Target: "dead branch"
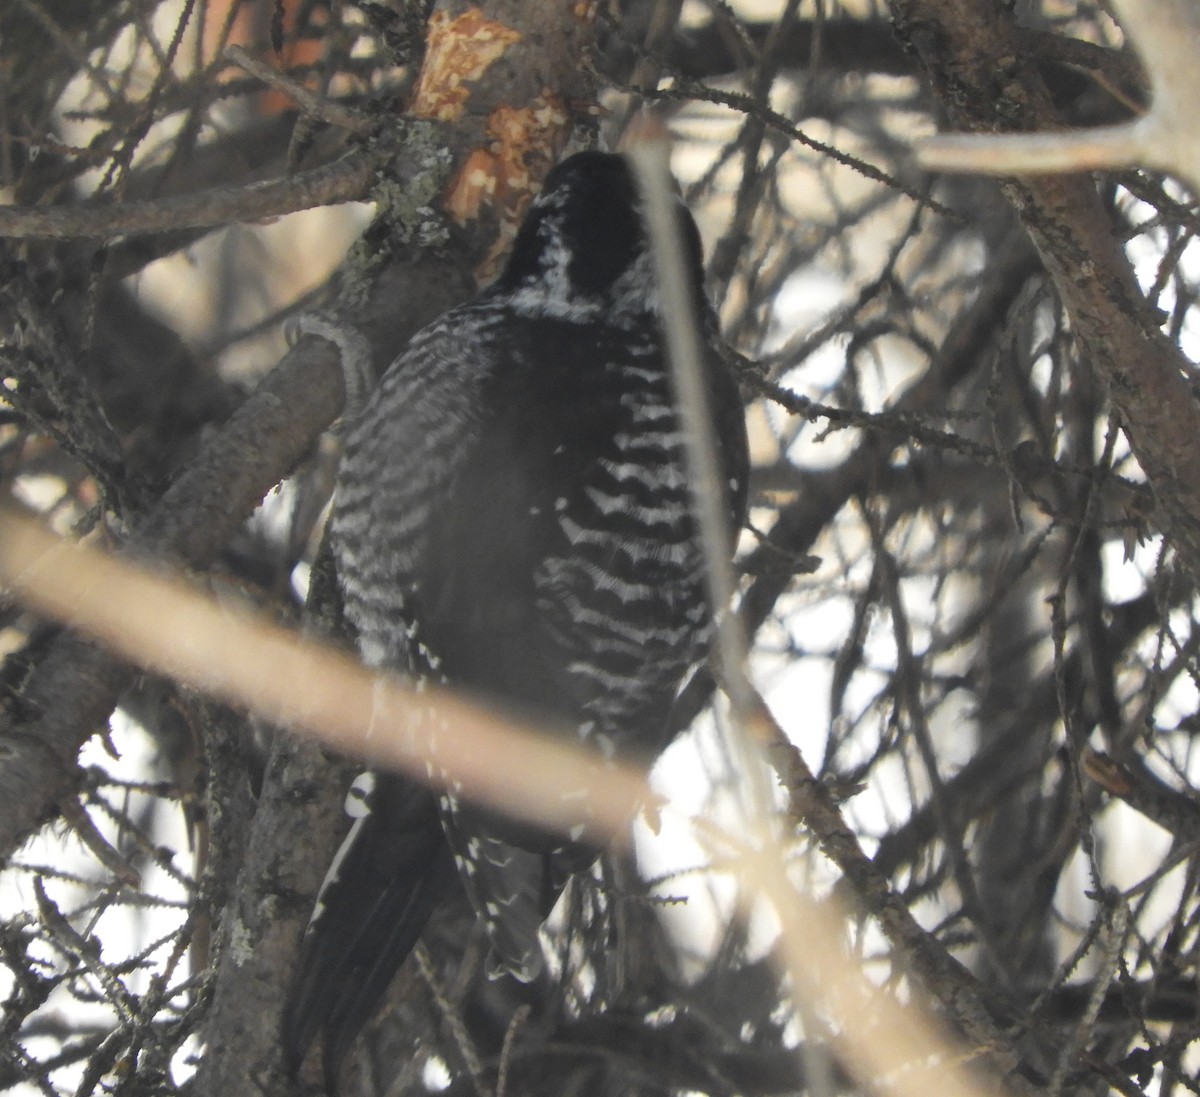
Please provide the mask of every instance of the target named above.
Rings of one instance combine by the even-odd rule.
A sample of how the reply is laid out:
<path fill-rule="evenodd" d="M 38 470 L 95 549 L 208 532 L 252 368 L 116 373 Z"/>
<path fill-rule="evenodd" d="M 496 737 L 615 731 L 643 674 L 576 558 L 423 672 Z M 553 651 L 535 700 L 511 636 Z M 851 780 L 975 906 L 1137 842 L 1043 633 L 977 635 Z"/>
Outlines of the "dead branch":
<path fill-rule="evenodd" d="M 917 160 L 928 170 L 1007 175 L 1115 170 L 1140 166 L 1176 175 L 1200 192 L 1200 121 L 1195 108 L 1200 99 L 1200 74 L 1196 67 L 1195 48 L 1200 36 L 1200 11 L 1188 0 L 1113 0 L 1118 15 L 1141 60 L 1151 88 L 1150 110 L 1130 123 L 1081 130 L 1003 135 L 944 135 L 921 140 L 916 147 Z"/>
<path fill-rule="evenodd" d="M 0 236 L 14 238 L 103 239 L 132 234 L 177 231 L 265 219 L 319 206 L 367 199 L 375 173 L 388 157 L 377 151 L 356 151 L 329 165 L 302 172 L 291 178 L 219 187 L 196 194 L 128 203 L 96 203 L 47 207 L 0 206 Z"/>

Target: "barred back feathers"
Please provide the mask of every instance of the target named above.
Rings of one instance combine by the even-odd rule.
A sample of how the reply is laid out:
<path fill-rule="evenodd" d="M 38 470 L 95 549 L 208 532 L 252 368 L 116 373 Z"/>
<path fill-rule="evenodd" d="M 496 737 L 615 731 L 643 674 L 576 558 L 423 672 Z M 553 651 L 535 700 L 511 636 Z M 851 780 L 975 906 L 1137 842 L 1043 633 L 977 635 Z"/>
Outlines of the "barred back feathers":
<path fill-rule="evenodd" d="M 329 530 L 347 614 L 367 664 L 443 681 L 514 717 L 576 737 L 607 756 L 650 758 L 664 747 L 669 711 L 681 681 L 704 656 L 712 626 L 690 501 L 684 446 L 660 333 L 651 260 L 633 177 L 621 157 L 592 152 L 574 155 L 551 172 L 525 218 L 503 274 L 492 287 L 422 330 L 389 369 L 348 437 Z M 453 878 L 452 863 L 489 935 L 498 966 L 526 980 L 536 976 L 543 961 L 536 934 L 569 871 L 595 855 L 498 818 L 449 795 L 436 796 L 395 776 L 378 775 L 368 815 L 358 819 L 307 938 L 300 985 L 285 1030 L 285 1058 L 294 1071 L 319 1028 L 326 1029 L 326 1067 L 330 1076 Z M 744 422 L 736 385 L 713 348 L 706 366 L 735 528 L 743 518 L 747 472 Z M 716 338 L 716 322 L 703 297 L 700 237 L 681 203 L 679 218 L 707 342 Z M 588 842 L 582 823 L 573 837 Z"/>

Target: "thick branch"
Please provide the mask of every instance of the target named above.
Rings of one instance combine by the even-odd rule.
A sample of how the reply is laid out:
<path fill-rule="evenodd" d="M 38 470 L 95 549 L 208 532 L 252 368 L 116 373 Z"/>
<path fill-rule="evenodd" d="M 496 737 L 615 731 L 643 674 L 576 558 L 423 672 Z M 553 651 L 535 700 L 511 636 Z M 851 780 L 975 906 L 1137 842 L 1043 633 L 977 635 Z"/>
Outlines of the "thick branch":
<path fill-rule="evenodd" d="M 1067 132 L 978 136 L 953 135 L 927 139 L 917 151 L 924 166 L 939 171 L 975 171 L 997 174 L 1067 172 L 1144 166 L 1175 174 L 1200 190 L 1200 118 L 1194 108 L 1200 96 L 1200 75 L 1195 64 L 1195 43 L 1200 31 L 1200 12 L 1190 0 L 1115 0 L 1128 35 L 1137 48 L 1151 83 L 1152 100 L 1149 112 L 1131 123 Z"/>

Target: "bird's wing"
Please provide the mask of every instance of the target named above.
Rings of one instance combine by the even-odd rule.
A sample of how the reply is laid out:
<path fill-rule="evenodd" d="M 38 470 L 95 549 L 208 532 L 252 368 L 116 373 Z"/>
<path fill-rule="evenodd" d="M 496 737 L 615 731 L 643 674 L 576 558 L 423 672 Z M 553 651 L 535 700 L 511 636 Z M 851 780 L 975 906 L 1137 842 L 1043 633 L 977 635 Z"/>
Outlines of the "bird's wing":
<path fill-rule="evenodd" d="M 481 385 L 493 367 L 487 331 L 493 326 L 486 313 L 470 305 L 447 313 L 415 336 L 403 355 L 386 371 L 368 404 L 348 435 L 330 518 L 331 539 L 346 616 L 356 629 L 359 648 L 365 663 L 419 676 L 437 673 L 437 667 L 421 660 L 420 621 L 412 598 L 422 562 L 440 549 L 433 542 L 434 515 L 453 497 L 457 477 L 478 446 L 482 416 Z"/>
<path fill-rule="evenodd" d="M 347 618 L 354 627 L 364 662 L 421 680 L 438 677 L 436 660 L 421 642 L 413 592 L 419 561 L 429 553 L 430 514 L 452 495 L 455 475 L 478 439 L 478 381 L 490 367 L 475 331 L 482 326 L 468 308 L 449 313 L 417 335 L 385 375 L 348 437 L 330 520 L 330 536 Z M 294 1074 L 319 1031 L 325 1030 L 325 1073 L 331 1085 L 346 1051 L 421 934 L 432 910 L 457 884 L 454 863 L 442 827 L 437 793 L 400 775 L 368 774 L 371 794 L 347 796 L 347 810 L 355 819 L 326 877 L 300 954 L 299 975 L 284 1021 L 284 1065 Z"/>

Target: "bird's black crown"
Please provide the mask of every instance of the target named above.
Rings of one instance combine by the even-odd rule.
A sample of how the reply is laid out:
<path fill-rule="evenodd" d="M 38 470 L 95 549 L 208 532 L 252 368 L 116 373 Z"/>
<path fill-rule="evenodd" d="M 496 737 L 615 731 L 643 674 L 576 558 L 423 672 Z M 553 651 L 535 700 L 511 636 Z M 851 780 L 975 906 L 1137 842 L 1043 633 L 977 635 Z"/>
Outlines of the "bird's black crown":
<path fill-rule="evenodd" d="M 569 157 L 548 174 L 519 231 L 508 262 L 496 288 L 499 292 L 511 294 L 524 311 L 583 317 L 601 309 L 611 318 L 653 314 L 658 299 L 638 188 L 628 163 L 619 155 L 590 151 Z M 698 231 L 687 209 L 678 202 L 680 232 L 697 289 L 702 283 L 702 257 Z"/>

